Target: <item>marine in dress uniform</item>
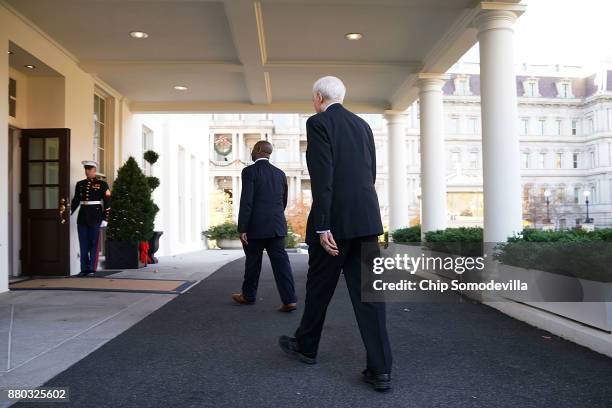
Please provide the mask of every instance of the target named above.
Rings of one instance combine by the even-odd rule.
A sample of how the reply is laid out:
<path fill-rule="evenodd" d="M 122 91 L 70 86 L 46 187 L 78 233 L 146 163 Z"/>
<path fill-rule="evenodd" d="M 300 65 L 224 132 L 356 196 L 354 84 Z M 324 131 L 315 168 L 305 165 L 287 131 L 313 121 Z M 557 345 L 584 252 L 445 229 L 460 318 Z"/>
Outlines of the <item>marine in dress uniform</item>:
<path fill-rule="evenodd" d="M 106 225 L 110 209 L 111 193 L 108 184 L 104 181 L 97 178 L 96 175 L 97 163 L 93 161 L 83 161 L 86 175 L 86 179 L 77 182 L 75 189 L 75 195 L 71 203 L 71 215 L 75 212 L 80 205 L 80 208 L 77 219 L 77 224 L 80 248 L 81 266 L 81 271 L 79 276 L 93 276 L 97 268 L 98 254 L 98 243 L 102 224 Z"/>

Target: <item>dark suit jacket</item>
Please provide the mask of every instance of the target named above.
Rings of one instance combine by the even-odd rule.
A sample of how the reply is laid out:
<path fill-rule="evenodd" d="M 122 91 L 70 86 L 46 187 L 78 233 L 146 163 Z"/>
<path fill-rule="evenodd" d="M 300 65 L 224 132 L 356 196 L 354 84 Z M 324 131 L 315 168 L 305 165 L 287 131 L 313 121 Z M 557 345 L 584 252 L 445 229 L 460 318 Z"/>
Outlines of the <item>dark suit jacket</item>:
<path fill-rule="evenodd" d="M 238 231 L 242 233 L 246 231 L 248 239 L 260 239 L 287 236 L 287 226 L 284 211 L 287 205 L 287 197 L 288 191 L 286 174 L 281 170 L 271 164 L 266 160 L 259 160 L 252 165 L 245 167 L 242 172 L 242 189 L 238 222 Z"/>
<path fill-rule="evenodd" d="M 368 124 L 362 119 L 339 104 L 333 104 L 325 111 L 312 116 L 308 120 L 306 125 L 308 142 L 306 155 L 308 168 L 310 175 L 313 201 L 307 224 L 306 243 L 314 243 L 320 241 L 316 231 L 330 230 L 336 240 L 356 238 L 383 234 L 383 230 L 377 194 L 374 186 L 376 178 L 376 158 L 373 134 Z"/>

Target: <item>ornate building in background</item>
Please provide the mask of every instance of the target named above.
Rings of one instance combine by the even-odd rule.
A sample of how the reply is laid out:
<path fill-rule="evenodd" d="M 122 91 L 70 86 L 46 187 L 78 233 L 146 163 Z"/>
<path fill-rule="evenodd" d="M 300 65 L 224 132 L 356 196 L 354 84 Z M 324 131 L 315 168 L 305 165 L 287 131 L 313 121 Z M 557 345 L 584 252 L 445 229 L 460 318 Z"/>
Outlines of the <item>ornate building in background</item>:
<path fill-rule="evenodd" d="M 612 226 L 612 71 L 604 68 L 593 74 L 585 74 L 581 67 L 524 65 L 517 68 L 516 86 L 518 99 L 524 218 L 525 224 L 540 226 L 549 220 L 559 228 L 566 228 L 585 221 L 587 198 L 591 217 L 597 226 Z M 305 161 L 306 142 L 305 127 L 307 115 L 291 114 L 214 114 L 210 123 L 210 180 L 214 190 L 222 191 L 232 198 L 235 214 L 240 194 L 240 173 L 242 168 L 250 163 L 250 151 L 255 142 L 262 139 L 271 141 L 274 146 L 272 162 L 287 173 L 290 202 L 311 203 L 310 181 Z M 450 78 L 444 86 L 444 100 L 448 219 L 451 226 L 481 224 L 483 215 L 479 67 L 477 63 L 461 62 L 450 71 Z M 420 189 L 419 132 L 418 102 L 407 111 L 406 119 L 408 123 L 405 137 L 407 162 L 406 175 L 410 206 L 406 208 L 414 222 L 418 222 Z M 383 219 L 388 218 L 387 128 L 382 114 L 360 115 L 369 122 L 374 132 L 377 147 L 378 169 L 377 186 Z"/>

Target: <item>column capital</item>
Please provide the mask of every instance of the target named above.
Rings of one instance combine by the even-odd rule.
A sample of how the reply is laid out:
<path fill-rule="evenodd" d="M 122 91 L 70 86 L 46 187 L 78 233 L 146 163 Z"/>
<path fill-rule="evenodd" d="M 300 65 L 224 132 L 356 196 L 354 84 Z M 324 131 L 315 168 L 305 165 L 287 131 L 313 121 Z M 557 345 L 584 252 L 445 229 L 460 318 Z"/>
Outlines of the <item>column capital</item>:
<path fill-rule="evenodd" d="M 396 110 L 385 110 L 384 112 L 384 116 L 387 122 L 388 123 L 392 124 L 393 123 L 404 123 L 407 121 L 408 111 Z"/>
<path fill-rule="evenodd" d="M 446 82 L 451 76 L 447 74 L 433 73 L 418 73 L 418 79 L 417 84 L 420 92 L 431 92 L 433 91 L 437 92 L 441 92 L 442 88 Z"/>
<path fill-rule="evenodd" d="M 478 8 L 480 11 L 473 20 L 473 25 L 477 30 L 479 34 L 485 31 L 505 29 L 506 30 L 512 30 L 516 19 L 526 11 L 526 5 L 507 2 L 502 2 L 484 1 L 479 4 Z"/>

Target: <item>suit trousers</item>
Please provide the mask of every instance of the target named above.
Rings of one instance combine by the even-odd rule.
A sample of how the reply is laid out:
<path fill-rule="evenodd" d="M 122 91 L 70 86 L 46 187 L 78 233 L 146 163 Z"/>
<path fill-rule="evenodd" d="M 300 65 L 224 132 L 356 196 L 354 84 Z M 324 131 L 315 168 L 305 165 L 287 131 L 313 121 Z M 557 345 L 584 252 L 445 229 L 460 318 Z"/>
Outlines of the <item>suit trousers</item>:
<path fill-rule="evenodd" d="M 255 239 L 248 239 L 248 245 L 243 244 L 243 248 L 246 256 L 244 280 L 242 287 L 242 293 L 248 301 L 255 301 L 257 292 L 262 263 L 263 251 L 266 250 L 270 259 L 275 280 L 280 296 L 282 303 L 286 304 L 295 303 L 296 298 L 293 275 L 291 267 L 287 253 L 285 249 L 285 237 L 273 237 L 275 238 Z"/>
<path fill-rule="evenodd" d="M 362 265 L 371 271 L 371 263 L 374 257 L 380 254 L 377 242 L 377 236 L 335 241 L 339 248 L 339 256 L 330 256 L 319 243 L 309 244 L 309 268 L 307 277 L 305 307 L 301 322 L 295 334 L 296 339 L 301 352 L 312 357 L 316 356 L 328 305 L 334 293 L 341 271 L 343 272 L 357 322 L 367 355 L 367 368 L 378 374 L 391 373 L 392 358 L 386 325 L 386 312 L 385 303 L 379 302 L 361 302 Z"/>

